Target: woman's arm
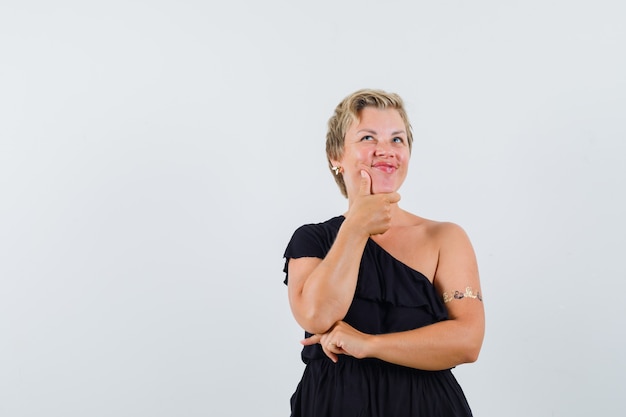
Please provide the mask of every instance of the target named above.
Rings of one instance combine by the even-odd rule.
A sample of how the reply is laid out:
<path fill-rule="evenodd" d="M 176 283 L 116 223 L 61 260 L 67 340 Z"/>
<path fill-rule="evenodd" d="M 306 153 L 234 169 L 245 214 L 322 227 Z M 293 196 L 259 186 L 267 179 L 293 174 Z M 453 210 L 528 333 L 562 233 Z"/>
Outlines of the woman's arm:
<path fill-rule="evenodd" d="M 409 331 L 379 335 L 368 335 L 360 332 L 340 320 L 326 334 L 318 334 L 302 342 L 306 345 L 320 343 L 326 353 L 331 359 L 336 360 L 338 354 L 347 354 L 358 358 L 373 357 L 392 363 L 425 370 L 436 370 L 447 369 L 460 364 L 475 361 L 478 357 L 484 335 L 484 311 L 476 261 L 473 249 L 464 231 L 453 223 L 438 224 L 436 236 L 440 241 L 439 260 L 433 283 L 443 298 L 445 292 L 452 298 L 446 305 L 449 315 L 448 320 Z M 453 297 L 457 290 L 457 298 Z"/>
<path fill-rule="evenodd" d="M 290 259 L 288 265 L 288 292 L 291 309 L 296 320 L 306 331 L 315 334 L 325 333 L 338 321 L 344 318 L 352 302 L 356 286 L 362 253 L 370 235 L 383 233 L 390 227 L 392 208 L 400 198 L 397 193 L 370 195 L 371 181 L 369 175 L 362 175 L 360 194 L 352 202 L 334 243 L 324 259 L 306 257 Z"/>
<path fill-rule="evenodd" d="M 311 333 L 323 333 L 329 330 L 334 323 L 345 317 L 354 295 L 362 253 L 369 236 L 354 230 L 344 220 L 336 239 L 326 257 L 322 259 L 309 257 L 290 259 L 288 266 L 288 296 L 293 315 L 302 328 Z"/>

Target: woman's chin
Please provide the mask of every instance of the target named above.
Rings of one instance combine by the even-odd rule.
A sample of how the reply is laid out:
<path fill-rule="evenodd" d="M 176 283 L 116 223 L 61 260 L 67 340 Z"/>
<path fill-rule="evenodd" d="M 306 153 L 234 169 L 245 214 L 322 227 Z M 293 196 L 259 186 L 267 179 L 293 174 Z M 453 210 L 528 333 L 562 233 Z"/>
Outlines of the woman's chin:
<path fill-rule="evenodd" d="M 394 176 L 379 176 L 377 177 L 373 176 L 371 190 L 372 188 L 372 193 L 376 194 L 391 193 L 396 192 L 399 188 L 401 184 L 398 177 Z"/>
<path fill-rule="evenodd" d="M 374 185 L 372 188 L 372 193 L 375 194 L 381 194 L 392 193 L 396 191 L 394 186 L 388 185 Z"/>

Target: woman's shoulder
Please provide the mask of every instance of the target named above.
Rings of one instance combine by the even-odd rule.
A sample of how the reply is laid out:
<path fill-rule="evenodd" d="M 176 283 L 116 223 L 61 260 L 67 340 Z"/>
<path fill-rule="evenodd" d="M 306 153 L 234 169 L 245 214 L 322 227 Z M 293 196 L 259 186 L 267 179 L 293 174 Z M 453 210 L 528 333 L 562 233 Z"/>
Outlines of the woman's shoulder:
<path fill-rule="evenodd" d="M 307 249 L 305 252 L 315 253 L 319 257 L 321 253 L 327 250 L 333 242 L 344 219 L 344 216 L 337 216 L 322 222 L 312 223 L 307 223 L 300 226 L 295 230 L 288 245 L 287 253 L 293 248 L 315 248 L 323 251 L 318 253 L 318 252 Z"/>
<path fill-rule="evenodd" d="M 432 239 L 441 239 L 445 240 L 452 239 L 466 239 L 467 237 L 465 230 L 458 224 L 450 221 L 443 221 L 435 220 L 419 216 L 409 212 L 406 212 L 406 224 L 413 229 L 427 236 Z"/>
<path fill-rule="evenodd" d="M 317 222 L 307 223 L 302 225 L 296 229 L 296 232 L 300 232 L 304 231 L 311 232 L 329 232 L 337 231 L 345 219 L 344 216 L 336 216 L 321 222 Z"/>

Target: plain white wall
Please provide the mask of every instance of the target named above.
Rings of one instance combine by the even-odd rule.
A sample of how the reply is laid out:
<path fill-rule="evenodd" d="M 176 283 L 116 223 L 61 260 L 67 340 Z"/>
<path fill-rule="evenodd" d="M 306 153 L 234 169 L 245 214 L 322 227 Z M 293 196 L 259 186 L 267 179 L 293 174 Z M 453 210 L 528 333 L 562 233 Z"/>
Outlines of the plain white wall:
<path fill-rule="evenodd" d="M 326 122 L 337 102 L 357 88 L 372 87 L 397 92 L 405 98 L 416 136 L 410 175 L 401 191 L 403 207 L 426 217 L 457 222 L 469 232 L 479 257 L 487 314 L 487 333 L 480 361 L 455 369 L 476 416 L 625 416 L 623 397 L 625 264 L 626 96 L 626 7 L 622 1 L 387 1 L 255 2 L 147 1 L 2 1 L 0 7 L 0 413 L 3 417 L 50 416 L 288 416 L 288 402 L 303 369 L 299 358 L 301 331 L 290 316 L 282 274 L 284 248 L 296 226 L 341 214 L 346 207 L 327 169 L 323 151 Z"/>

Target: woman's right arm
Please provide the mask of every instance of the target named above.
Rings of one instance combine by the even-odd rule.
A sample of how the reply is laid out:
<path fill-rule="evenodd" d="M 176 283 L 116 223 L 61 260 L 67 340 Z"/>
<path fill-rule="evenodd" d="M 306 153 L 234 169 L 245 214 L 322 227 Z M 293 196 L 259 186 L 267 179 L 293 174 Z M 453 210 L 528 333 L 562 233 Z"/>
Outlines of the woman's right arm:
<path fill-rule="evenodd" d="M 344 221 L 340 228 L 335 241 L 324 259 L 308 257 L 290 259 L 288 265 L 288 293 L 292 314 L 303 329 L 312 334 L 321 334 L 326 332 L 337 322 L 344 318 L 353 300 L 363 250 L 370 235 L 383 233 L 389 228 L 391 220 L 391 206 L 399 201 L 398 193 L 370 195 L 371 181 L 369 175 L 365 174 L 362 178 L 360 194 L 353 201 Z"/>
<path fill-rule="evenodd" d="M 362 233 L 358 233 L 349 229 L 344 221 L 333 245 L 324 259 L 309 257 L 290 259 L 288 265 L 288 292 L 291 309 L 296 320 L 302 328 L 310 333 L 317 334 L 324 333 L 336 322 L 344 318 L 352 301 L 354 295 L 362 253 L 369 236 Z"/>

